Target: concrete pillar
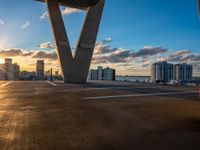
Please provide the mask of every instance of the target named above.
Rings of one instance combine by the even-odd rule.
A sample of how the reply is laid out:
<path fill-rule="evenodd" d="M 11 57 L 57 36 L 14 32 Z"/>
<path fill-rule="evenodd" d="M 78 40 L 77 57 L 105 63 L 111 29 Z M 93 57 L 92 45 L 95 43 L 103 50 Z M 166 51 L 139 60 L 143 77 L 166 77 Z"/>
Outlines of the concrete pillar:
<path fill-rule="evenodd" d="M 200 15 L 200 0 L 198 0 L 199 12 L 199 17 Z"/>
<path fill-rule="evenodd" d="M 59 3 L 58 0 L 45 0 L 47 4 L 48 8 L 49 15 L 51 22 L 52 28 L 54 35 L 57 52 L 62 70 L 65 84 L 66 83 L 83 83 L 87 81 L 87 78 L 89 70 L 95 45 L 100 22 L 103 11 L 105 0 L 101 0 L 95 5 L 91 6 L 87 8 L 87 14 L 85 20 L 79 40 L 76 46 L 76 48 L 75 57 L 73 58 L 70 45 L 69 42 L 66 32 L 61 12 L 59 7 Z"/>

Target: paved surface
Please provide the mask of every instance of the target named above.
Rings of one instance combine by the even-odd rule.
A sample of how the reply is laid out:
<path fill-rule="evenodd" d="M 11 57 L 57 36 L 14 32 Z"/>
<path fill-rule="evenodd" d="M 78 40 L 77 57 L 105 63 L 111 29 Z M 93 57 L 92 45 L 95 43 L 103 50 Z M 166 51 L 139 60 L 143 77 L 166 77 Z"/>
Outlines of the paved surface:
<path fill-rule="evenodd" d="M 83 85 L 71 85 L 60 82 L 50 83 L 52 82 L 10 82 L 0 81 L 0 150 L 96 150 L 94 149 L 103 150 L 189 150 L 200 150 L 200 101 L 197 87 L 165 86 L 160 85 L 142 84 L 119 82 L 103 82 L 91 83 Z"/>

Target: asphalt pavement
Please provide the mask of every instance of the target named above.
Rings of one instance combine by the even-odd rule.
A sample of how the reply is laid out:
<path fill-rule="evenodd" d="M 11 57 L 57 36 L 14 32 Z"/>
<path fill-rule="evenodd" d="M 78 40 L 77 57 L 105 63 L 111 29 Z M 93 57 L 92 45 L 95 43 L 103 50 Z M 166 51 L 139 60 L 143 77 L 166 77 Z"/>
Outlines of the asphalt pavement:
<path fill-rule="evenodd" d="M 200 94 L 199 87 L 178 86 L 166 85 L 168 86 L 140 83 L 116 82 L 90 82 L 86 84 L 65 84 L 60 81 L 51 82 L 43 81 L 0 81 L 0 150 L 97 150 L 190 150 L 200 150 Z"/>

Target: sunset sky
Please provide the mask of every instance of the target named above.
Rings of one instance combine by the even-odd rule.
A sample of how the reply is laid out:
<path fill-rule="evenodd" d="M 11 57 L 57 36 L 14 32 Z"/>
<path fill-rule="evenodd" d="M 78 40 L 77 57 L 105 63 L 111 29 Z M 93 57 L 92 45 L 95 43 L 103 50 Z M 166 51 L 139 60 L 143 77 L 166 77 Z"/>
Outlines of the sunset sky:
<path fill-rule="evenodd" d="M 153 62 L 165 60 L 173 63 L 186 62 L 194 65 L 195 71 L 194 75 L 200 75 L 198 68 L 200 68 L 200 20 L 198 14 L 197 0 L 112 0 L 107 0 L 98 36 L 92 64 L 92 68 L 99 65 L 112 67 L 117 70 L 117 74 L 124 75 L 150 75 L 150 67 Z M 59 69 L 59 65 L 56 54 L 51 28 L 47 13 L 46 12 L 47 9 L 45 4 L 31 0 L 0 0 L 0 63 L 3 63 L 3 59 L 7 57 L 11 58 L 21 66 L 21 70 L 35 70 L 35 64 L 37 59 L 45 59 L 46 70 L 52 67 L 55 71 Z M 77 10 L 61 7 L 61 9 L 72 48 L 75 47 L 76 42 L 80 32 L 85 13 L 84 11 Z"/>

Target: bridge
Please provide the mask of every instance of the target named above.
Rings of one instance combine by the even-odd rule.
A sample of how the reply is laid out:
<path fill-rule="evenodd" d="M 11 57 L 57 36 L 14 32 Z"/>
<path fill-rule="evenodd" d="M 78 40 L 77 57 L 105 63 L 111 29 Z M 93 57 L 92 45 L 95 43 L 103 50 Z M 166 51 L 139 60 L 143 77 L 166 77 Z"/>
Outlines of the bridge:
<path fill-rule="evenodd" d="M 87 80 L 89 70 L 96 41 L 98 31 L 103 11 L 105 0 L 49 0 L 36 0 L 39 1 L 46 2 L 48 9 L 49 14 L 54 35 L 55 42 L 57 49 L 57 53 L 59 58 L 62 71 L 65 83 L 85 83 Z M 70 45 L 64 24 L 59 5 L 80 9 L 86 10 L 87 14 L 85 20 L 76 48 L 75 56 L 73 58 Z"/>

